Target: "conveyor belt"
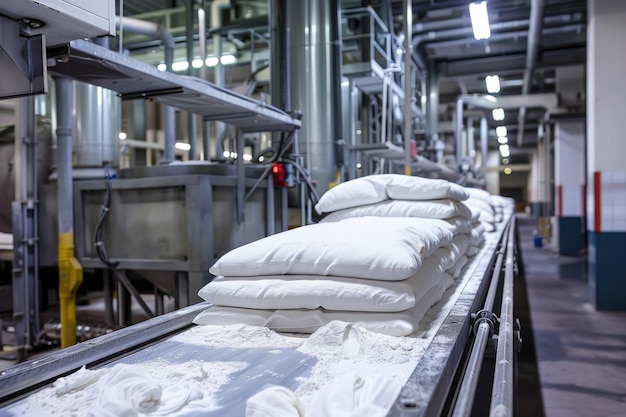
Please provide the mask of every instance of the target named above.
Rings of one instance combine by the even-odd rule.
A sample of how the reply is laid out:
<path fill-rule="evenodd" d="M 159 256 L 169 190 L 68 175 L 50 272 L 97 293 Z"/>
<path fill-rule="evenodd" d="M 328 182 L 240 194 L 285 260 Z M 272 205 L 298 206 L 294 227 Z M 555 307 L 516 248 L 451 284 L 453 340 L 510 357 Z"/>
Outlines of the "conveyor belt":
<path fill-rule="evenodd" d="M 216 391 L 213 398 L 219 405 L 219 410 L 203 412 L 205 416 L 244 416 L 245 399 L 269 384 L 278 384 L 294 390 L 309 377 L 312 369 L 319 365 L 316 357 L 298 352 L 294 346 L 270 347 L 201 346 L 197 344 L 179 342 L 198 327 L 190 324 L 195 313 L 207 307 L 205 303 L 161 316 L 59 352 L 40 360 L 31 361 L 10 369 L 0 377 L 0 399 L 5 405 L 0 411 L 0 416 L 8 415 L 23 405 L 27 399 L 19 397 L 30 395 L 56 378 L 82 366 L 95 367 L 117 363 L 146 363 L 158 359 L 173 363 L 195 360 L 217 363 L 243 363 L 247 365 L 231 375 L 231 379 Z M 394 405 L 389 412 L 388 416 L 405 416 L 440 415 L 469 339 L 471 321 L 470 314 L 479 309 L 489 284 L 489 277 L 505 228 L 505 223 L 501 223 L 496 232 L 489 234 L 485 244 L 466 269 L 464 274 L 446 294 L 449 300 L 435 304 L 424 321 L 430 324 L 417 334 L 428 347 L 421 355 L 408 364 L 413 370 Z M 379 364 L 381 372 L 385 372 L 389 364 Z"/>

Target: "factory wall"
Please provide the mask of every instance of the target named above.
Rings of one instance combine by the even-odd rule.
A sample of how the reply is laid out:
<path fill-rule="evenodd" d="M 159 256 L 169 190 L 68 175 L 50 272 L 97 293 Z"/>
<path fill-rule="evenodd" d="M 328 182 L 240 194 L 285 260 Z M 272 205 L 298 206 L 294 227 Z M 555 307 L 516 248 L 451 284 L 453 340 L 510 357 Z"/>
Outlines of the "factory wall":
<path fill-rule="evenodd" d="M 587 204 L 589 239 L 589 266 L 590 288 L 596 309 L 603 310 L 626 310 L 626 274 L 623 267 L 624 249 L 626 245 L 626 171 L 625 167 L 626 143 L 623 139 L 624 123 L 624 103 L 626 95 L 626 55 L 615 51 L 622 51 L 626 38 L 626 2 L 618 2 L 611 0 L 589 0 L 588 5 L 587 65 L 587 175 L 588 187 Z"/>
<path fill-rule="evenodd" d="M 586 248 L 585 200 L 586 186 L 585 157 L 585 125 L 583 119 L 574 121 L 560 121 L 555 124 L 555 175 L 556 193 L 555 197 L 556 207 L 557 242 L 560 253 L 564 255 L 576 255 Z"/>

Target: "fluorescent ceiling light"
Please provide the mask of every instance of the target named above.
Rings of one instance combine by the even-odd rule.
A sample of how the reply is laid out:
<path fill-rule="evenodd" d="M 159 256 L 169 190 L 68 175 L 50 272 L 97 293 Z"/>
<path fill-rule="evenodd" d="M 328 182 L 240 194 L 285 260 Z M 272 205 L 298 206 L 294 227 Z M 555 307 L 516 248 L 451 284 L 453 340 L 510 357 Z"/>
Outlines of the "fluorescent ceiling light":
<path fill-rule="evenodd" d="M 175 71 L 184 71 L 188 69 L 189 65 L 190 64 L 186 61 L 180 61 L 172 63 L 172 70 Z"/>
<path fill-rule="evenodd" d="M 222 57 L 221 55 L 220 62 L 224 65 L 231 65 L 236 63 L 237 62 L 237 58 L 233 55 L 223 55 Z"/>
<path fill-rule="evenodd" d="M 181 142 L 176 142 L 175 144 L 175 148 L 181 150 L 185 151 L 189 151 L 191 149 L 191 145 L 189 143 Z"/>
<path fill-rule="evenodd" d="M 503 158 L 508 158 L 510 155 L 510 150 L 509 145 L 505 144 L 501 145 L 500 144 L 499 149 L 500 153 Z"/>
<path fill-rule="evenodd" d="M 503 109 L 501 108 L 497 108 L 492 110 L 492 115 L 494 120 L 499 121 L 500 121 L 504 120 L 505 116 L 505 113 Z"/>
<path fill-rule="evenodd" d="M 496 133 L 498 137 L 505 136 L 507 136 L 507 128 L 504 126 L 500 126 L 496 127 Z"/>
<path fill-rule="evenodd" d="M 507 144 L 508 142 L 508 138 L 505 136 L 499 136 L 498 138 L 498 142 L 501 144 Z"/>
<path fill-rule="evenodd" d="M 487 5 L 486 1 L 470 3 L 469 8 L 471 21 L 474 35 L 475 39 L 479 40 L 484 39 L 488 39 L 491 35 L 490 31 L 489 20 L 487 10 Z"/>
<path fill-rule="evenodd" d="M 498 93 L 500 90 L 500 83 L 499 76 L 497 75 L 491 75 L 485 77 L 486 86 L 489 93 Z"/>

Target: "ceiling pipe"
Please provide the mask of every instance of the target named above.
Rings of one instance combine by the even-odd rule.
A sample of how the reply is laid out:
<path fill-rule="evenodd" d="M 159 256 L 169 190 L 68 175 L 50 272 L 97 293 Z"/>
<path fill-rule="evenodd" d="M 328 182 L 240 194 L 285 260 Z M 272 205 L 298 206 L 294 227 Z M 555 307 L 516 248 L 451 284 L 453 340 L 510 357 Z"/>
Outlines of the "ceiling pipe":
<path fill-rule="evenodd" d="M 412 43 L 414 57 L 421 71 L 426 69 L 425 60 L 420 49 L 421 44 L 428 41 L 445 40 L 451 40 L 460 37 L 466 37 L 473 36 L 473 31 L 471 26 L 439 31 L 432 31 L 419 34 L 413 38 Z M 498 23 L 491 24 L 491 31 L 496 32 L 506 30 L 524 29 L 528 27 L 529 23 L 528 19 Z"/>
<path fill-rule="evenodd" d="M 580 27 L 581 23 L 567 25 L 547 28 L 542 29 L 541 36 L 547 36 L 556 35 L 573 32 L 580 32 Z M 514 31 L 495 34 L 490 37 L 488 41 L 498 41 L 528 37 L 529 32 L 525 30 L 520 31 Z M 449 47 L 468 44 L 468 40 L 464 38 L 465 39 L 457 39 L 426 42 L 429 46 L 444 47 Z M 441 59 L 440 55 L 437 59 Z"/>
<path fill-rule="evenodd" d="M 426 43 L 433 43 L 446 40 L 453 41 L 473 42 L 473 31 L 466 18 L 458 18 L 441 21 L 417 23 L 413 27 L 413 58 L 420 71 L 426 70 L 426 58 L 424 57 L 420 47 Z M 492 33 L 501 31 L 516 30 L 520 34 L 529 30 L 531 19 L 522 19 L 499 23 L 495 23 L 490 26 L 492 34 L 490 41 L 494 40 L 510 38 L 509 32 L 499 33 Z M 545 18 L 546 25 L 554 25 L 558 26 L 562 24 L 585 23 L 583 20 L 579 21 L 574 18 L 576 13 L 569 13 L 564 15 L 550 16 Z"/>
<path fill-rule="evenodd" d="M 522 95 L 529 94 L 534 70 L 536 65 L 539 49 L 540 36 L 542 29 L 544 9 L 544 0 L 532 0 L 531 4 L 528 43 L 525 69 L 523 78 Z M 526 107 L 520 107 L 518 115 L 518 126 L 517 147 L 523 147 L 524 126 L 526 113 Z"/>

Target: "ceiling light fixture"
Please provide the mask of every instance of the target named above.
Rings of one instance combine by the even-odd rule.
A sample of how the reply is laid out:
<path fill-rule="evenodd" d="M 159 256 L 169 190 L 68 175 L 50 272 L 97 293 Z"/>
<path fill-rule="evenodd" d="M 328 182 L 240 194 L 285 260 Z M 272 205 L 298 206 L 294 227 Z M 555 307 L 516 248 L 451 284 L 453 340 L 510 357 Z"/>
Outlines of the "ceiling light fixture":
<path fill-rule="evenodd" d="M 503 144 L 499 146 L 499 150 L 502 157 L 504 158 L 508 158 L 510 155 L 510 150 L 509 145 L 505 144 Z"/>
<path fill-rule="evenodd" d="M 504 126 L 499 126 L 497 127 L 496 128 L 496 133 L 498 137 L 507 136 L 507 128 Z"/>
<path fill-rule="evenodd" d="M 500 90 L 500 83 L 499 76 L 497 75 L 490 75 L 485 77 L 486 86 L 489 93 L 498 93 Z"/>
<path fill-rule="evenodd" d="M 476 2 L 470 3 L 469 8 L 471 22 L 475 39 L 479 40 L 484 39 L 488 39 L 491 35 L 487 10 L 487 4 L 485 0 L 480 2 Z"/>
<path fill-rule="evenodd" d="M 191 149 L 191 145 L 189 143 L 183 142 L 176 142 L 175 144 L 175 148 L 181 150 L 185 151 L 189 151 Z"/>
<path fill-rule="evenodd" d="M 505 114 L 504 109 L 500 108 L 497 108 L 492 110 L 492 115 L 494 120 L 499 121 L 500 121 L 504 120 L 505 116 Z"/>
<path fill-rule="evenodd" d="M 508 142 L 508 138 L 505 136 L 499 136 L 498 138 L 498 142 L 501 144 L 507 144 Z"/>

